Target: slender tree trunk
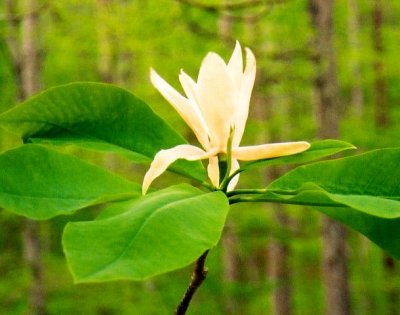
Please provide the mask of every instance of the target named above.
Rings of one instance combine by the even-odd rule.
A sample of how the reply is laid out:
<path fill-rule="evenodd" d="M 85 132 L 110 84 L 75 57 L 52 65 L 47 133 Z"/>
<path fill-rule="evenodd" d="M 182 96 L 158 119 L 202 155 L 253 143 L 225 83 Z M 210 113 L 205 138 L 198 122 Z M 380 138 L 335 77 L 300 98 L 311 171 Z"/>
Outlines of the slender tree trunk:
<path fill-rule="evenodd" d="M 14 71 L 17 87 L 17 99 L 20 101 L 24 99 L 23 94 L 22 84 L 21 65 L 22 58 L 21 57 L 21 45 L 19 36 L 20 24 L 20 20 L 16 17 L 18 17 L 18 9 L 17 11 L 18 4 L 18 0 L 5 0 L 5 7 L 7 26 L 7 31 L 6 40 L 8 48 L 10 53 L 12 66 Z"/>
<path fill-rule="evenodd" d="M 269 276 L 271 280 L 273 280 L 276 285 L 273 296 L 272 304 L 273 306 L 273 310 L 272 314 L 279 315 L 292 315 L 292 295 L 291 276 L 289 263 L 290 251 L 290 247 L 286 240 L 279 240 L 279 237 L 271 241 L 268 252 Z M 289 225 L 289 218 L 283 206 L 278 204 L 274 206 L 275 215 L 275 219 L 279 227 L 286 230 Z"/>
<path fill-rule="evenodd" d="M 38 4 L 36 0 L 24 0 L 23 4 L 24 12 L 24 16 L 22 21 L 21 38 L 21 75 L 22 91 L 21 96 L 25 99 L 39 91 L 40 87 L 39 75 L 40 71 L 39 51 L 37 46 L 38 36 Z M 40 229 L 40 223 L 27 219 L 23 233 L 24 245 L 24 255 L 33 279 L 31 286 L 29 300 L 30 314 L 41 315 L 46 314 L 45 303 L 45 291 Z"/>
<path fill-rule="evenodd" d="M 219 26 L 218 24 L 219 31 L 219 35 L 224 42 L 229 44 L 229 43 L 231 39 L 231 35 L 232 21 L 229 15 L 225 14 L 223 11 L 220 13 L 219 20 Z"/>
<path fill-rule="evenodd" d="M 237 286 L 240 280 L 240 258 L 238 254 L 238 240 L 236 235 L 231 225 L 229 223 L 225 231 L 224 236 L 222 241 L 223 245 L 223 266 L 224 270 L 223 275 L 225 284 L 228 290 L 225 291 L 227 294 L 224 299 L 224 314 L 232 315 L 237 314 L 237 315 L 241 314 L 241 306 L 240 299 L 237 298 L 237 294 L 235 292 L 235 286 Z"/>
<path fill-rule="evenodd" d="M 289 315 L 293 314 L 292 299 L 291 272 L 289 264 L 290 254 L 291 256 L 290 246 L 286 241 L 281 239 L 278 235 L 273 235 L 267 250 L 267 257 L 266 261 L 268 278 L 275 284 L 272 294 L 272 310 L 271 314 L 278 315 Z M 272 120 L 274 115 L 273 108 L 273 101 L 267 91 L 263 90 L 254 92 L 253 120 L 265 121 Z M 269 204 L 266 210 L 270 212 L 272 206 L 274 215 L 273 219 L 278 230 L 286 231 L 290 229 L 289 218 L 284 206 L 277 204 Z M 264 130 L 260 130 L 260 137 L 255 141 L 260 143 L 271 142 L 280 142 L 282 130 L 269 130 L 267 126 Z M 272 181 L 282 175 L 277 169 L 273 168 L 263 173 L 263 185 Z M 261 68 L 258 72 L 258 86 L 262 87 L 266 86 L 266 74 L 265 69 Z"/>
<path fill-rule="evenodd" d="M 382 28 L 383 27 L 384 15 L 383 0 L 374 0 L 374 5 L 372 15 L 373 22 L 372 35 L 373 45 L 375 54 L 374 67 L 374 98 L 375 120 L 375 126 L 380 129 L 383 129 L 387 127 L 389 123 L 389 110 L 386 97 L 387 91 L 386 77 L 384 63 L 384 50 Z M 390 285 L 387 290 L 388 314 L 393 315 L 399 313 L 399 302 L 400 292 L 395 286 Z M 384 265 L 385 275 L 388 279 L 392 279 L 396 275 L 397 267 L 396 261 L 391 257 L 385 253 L 384 256 Z"/>
<path fill-rule="evenodd" d="M 374 5 L 372 15 L 373 22 L 372 33 L 373 46 L 375 54 L 374 67 L 374 101 L 375 123 L 376 128 L 383 128 L 389 124 L 389 111 L 386 99 L 386 85 L 385 70 L 383 60 L 384 56 L 383 55 L 384 51 L 383 42 L 382 29 L 384 16 L 383 9 L 383 0 L 374 0 Z"/>
<path fill-rule="evenodd" d="M 333 9 L 333 0 L 310 0 L 310 10 L 312 22 L 315 29 L 314 52 L 314 56 L 313 60 L 317 71 L 316 77 L 314 81 L 314 86 L 315 102 L 317 106 L 317 121 L 319 128 L 319 137 L 324 138 L 332 137 L 337 138 L 339 135 L 339 116 L 338 93 L 336 70 L 336 64 L 333 43 L 333 23 L 332 19 Z"/>
<path fill-rule="evenodd" d="M 40 64 L 39 51 L 37 47 L 38 33 L 38 20 L 40 12 L 38 10 L 38 4 L 36 0 L 21 0 L 22 14 L 18 14 L 18 6 L 19 2 L 16 0 L 6 0 L 5 5 L 7 19 L 8 29 L 7 43 L 12 57 L 13 66 L 17 85 L 17 95 L 18 101 L 22 101 L 39 90 L 40 86 L 39 82 Z M 28 314 L 37 315 L 42 315 L 46 314 L 45 305 L 45 292 L 40 231 L 40 224 L 26 218 L 22 234 L 23 244 L 24 258 L 31 274 L 32 280 L 30 287 L 30 293 L 28 299 Z"/>
<path fill-rule="evenodd" d="M 22 8 L 24 9 L 21 30 L 21 81 L 21 95 L 23 99 L 27 98 L 40 90 L 39 76 L 40 70 L 39 51 L 37 46 L 38 36 L 38 16 L 39 18 L 38 4 L 36 0 L 24 0 Z M 33 279 L 30 290 L 29 302 L 30 314 L 41 315 L 46 314 L 45 303 L 45 292 L 44 277 L 41 242 L 40 223 L 27 219 L 25 225 L 23 233 L 24 247 L 24 256 L 31 272 L 32 279 Z"/>
<path fill-rule="evenodd" d="M 115 44 L 112 32 L 109 24 L 107 19 L 111 4 L 112 4 L 113 0 L 97 0 L 97 11 L 98 21 L 97 25 L 98 39 L 98 51 L 99 49 L 98 68 L 100 77 L 103 82 L 112 83 L 114 80 L 114 70 L 115 72 L 113 53 L 113 44 Z"/>
<path fill-rule="evenodd" d="M 283 239 L 280 235 L 275 235 L 270 244 L 268 252 L 269 276 L 271 280 L 273 280 L 276 285 L 272 298 L 272 315 L 289 315 L 293 314 L 292 301 L 292 296 L 291 273 L 289 262 L 291 252 L 290 245 L 287 239 Z M 274 211 L 274 218 L 277 228 L 279 229 L 284 233 L 290 230 L 290 219 L 284 205 L 278 204 L 272 204 Z M 281 176 L 282 172 L 275 168 L 273 168 L 266 172 L 266 177 L 269 182 L 271 182 Z M 273 129 L 269 131 L 270 136 L 269 139 L 270 142 L 281 142 L 282 130 Z M 264 120 L 272 119 L 273 113 L 270 111 L 264 116 Z"/>
<path fill-rule="evenodd" d="M 310 12 L 313 25 L 315 29 L 315 50 L 314 63 L 317 71 L 317 75 L 314 82 L 315 100 L 317 108 L 317 117 L 319 128 L 319 137 L 324 138 L 337 138 L 339 134 L 339 116 L 338 89 L 337 85 L 335 57 L 333 43 L 333 0 L 310 0 Z M 327 217 L 323 217 L 323 224 L 322 235 L 324 244 L 323 255 L 323 276 L 326 295 L 326 314 L 331 315 L 348 315 L 350 310 L 349 301 L 349 286 L 347 276 L 346 231 L 345 227 Z"/>
<path fill-rule="evenodd" d="M 38 36 L 38 6 L 37 0 L 24 0 L 24 4 L 23 6 L 24 10 L 22 24 L 22 40 L 21 44 L 22 48 L 21 55 L 21 70 L 23 97 L 26 98 L 39 91 L 40 87 L 39 73 L 40 69 L 39 55 L 39 51 L 37 46 Z"/>
<path fill-rule="evenodd" d="M 29 219 L 27 219 L 23 230 L 24 256 L 31 273 L 32 280 L 29 297 L 29 315 L 46 315 L 46 301 L 45 299 L 46 295 L 44 281 L 44 274 L 42 256 L 42 243 L 40 229 L 41 228 L 40 223 Z"/>
<path fill-rule="evenodd" d="M 358 4 L 357 0 L 348 0 L 348 30 L 349 28 L 348 37 L 351 54 L 349 64 L 351 71 L 352 79 L 351 102 L 352 109 L 357 117 L 361 117 L 363 113 L 364 109 L 364 97 L 362 87 L 362 81 L 361 66 L 360 57 L 361 51 L 359 35 L 360 31 L 359 12 Z"/>
<path fill-rule="evenodd" d="M 389 256 L 385 252 L 384 257 L 384 266 L 385 274 L 386 278 L 389 283 L 387 293 L 388 315 L 398 315 L 400 307 L 400 293 L 393 280 L 398 274 L 398 270 L 399 271 L 397 262 L 393 258 Z"/>

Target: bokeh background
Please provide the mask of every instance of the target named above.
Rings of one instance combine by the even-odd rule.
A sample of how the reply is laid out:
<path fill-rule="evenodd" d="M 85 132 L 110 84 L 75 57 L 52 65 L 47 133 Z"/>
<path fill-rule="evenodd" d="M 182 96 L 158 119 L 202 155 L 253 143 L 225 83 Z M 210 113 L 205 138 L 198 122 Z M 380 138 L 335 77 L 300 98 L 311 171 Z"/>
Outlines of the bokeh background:
<path fill-rule="evenodd" d="M 254 51 L 257 59 L 257 75 L 246 132 L 242 143 L 247 144 L 327 138 L 339 138 L 357 145 L 359 152 L 377 148 L 399 145 L 400 88 L 400 2 L 395 0 L 58 0 L 1 0 L 0 5 L 0 112 L 5 111 L 40 90 L 74 81 L 96 81 L 114 83 L 129 90 L 144 100 L 161 116 L 192 142 L 195 137 L 181 119 L 149 83 L 149 68 L 153 68 L 179 90 L 178 73 L 182 68 L 195 79 L 202 59 L 208 51 L 215 51 L 228 60 L 237 40 Z M 364 237 L 330 221 L 311 209 L 287 206 L 247 204 L 232 207 L 222 241 L 208 257 L 209 276 L 192 303 L 189 314 L 364 315 L 400 315 L 400 272 L 398 263 Z M 100 209 L 85 209 L 71 217 L 60 217 L 35 225 L 21 217 L 0 209 L 0 314 L 172 314 L 189 281 L 192 266 L 138 283 L 124 281 L 99 284 L 73 284 L 61 248 L 62 229 L 68 221 L 92 219 Z M 82 151 L 70 146 L 67 151 L 140 182 L 147 167 L 132 165 L 114 156 Z M 289 168 L 273 168 L 242 175 L 240 186 L 245 187 L 262 187 Z M 7 150 L 19 144 L 17 138 L 0 131 L 0 150 Z M 154 185 L 162 187 L 183 179 L 173 175 L 163 175 Z"/>

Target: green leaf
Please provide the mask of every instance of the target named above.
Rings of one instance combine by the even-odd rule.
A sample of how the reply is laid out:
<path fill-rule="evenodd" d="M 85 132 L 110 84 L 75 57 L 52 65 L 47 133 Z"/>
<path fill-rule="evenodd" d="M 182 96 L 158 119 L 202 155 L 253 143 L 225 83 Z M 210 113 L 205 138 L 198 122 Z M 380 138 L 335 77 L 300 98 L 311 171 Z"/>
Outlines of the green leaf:
<path fill-rule="evenodd" d="M 114 174 L 72 156 L 59 153 L 42 146 L 33 144 L 28 144 L 6 152 L 0 155 L 0 206 L 15 213 L 23 215 L 33 219 L 43 220 L 62 214 L 70 214 L 79 209 L 109 201 L 126 199 L 140 196 L 140 186 Z"/>
<path fill-rule="evenodd" d="M 170 148 L 179 144 L 186 143 L 184 139 L 159 117 L 143 102 L 126 90 L 111 85 L 96 83 L 74 83 L 50 89 L 33 97 L 22 104 L 0 115 L 0 125 L 6 129 L 18 135 L 26 142 L 32 142 L 49 143 L 54 145 L 74 144 L 84 148 L 118 153 L 138 163 L 149 163 L 159 150 Z M 200 162 L 190 162 L 181 160 L 171 165 L 171 170 L 202 182 L 206 177 L 205 170 Z"/>
<path fill-rule="evenodd" d="M 269 185 L 266 192 L 254 199 L 267 201 L 308 205 L 314 206 L 318 210 L 360 232 L 400 260 L 400 148 L 392 148 L 372 151 L 361 155 L 335 160 L 326 161 L 300 167 L 286 174 Z"/>
<path fill-rule="evenodd" d="M 65 229 L 63 237 L 63 245 L 67 260 L 76 282 L 91 282 L 121 279 L 142 280 L 152 276 L 186 266 L 197 259 L 203 252 L 215 246 L 220 237 L 229 207 L 226 196 L 221 192 L 205 193 L 189 185 L 177 185 L 145 196 L 130 203 L 120 203 L 122 210 L 118 213 L 114 210 L 97 221 L 68 223 Z"/>
<path fill-rule="evenodd" d="M 338 140 L 326 140 L 318 141 L 311 143 L 311 147 L 307 150 L 303 152 L 298 154 L 267 159 L 255 161 L 250 162 L 241 164 L 241 169 L 246 170 L 255 167 L 276 165 L 293 164 L 299 164 L 306 163 L 328 156 L 347 150 L 352 149 L 357 149 L 353 145 L 347 142 L 342 141 Z"/>

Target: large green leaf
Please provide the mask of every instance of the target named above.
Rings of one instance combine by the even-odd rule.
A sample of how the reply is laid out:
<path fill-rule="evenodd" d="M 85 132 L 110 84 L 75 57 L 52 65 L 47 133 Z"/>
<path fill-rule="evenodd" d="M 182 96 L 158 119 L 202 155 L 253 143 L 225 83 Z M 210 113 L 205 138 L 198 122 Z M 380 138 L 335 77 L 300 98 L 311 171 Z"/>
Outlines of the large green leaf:
<path fill-rule="evenodd" d="M 228 210 L 228 200 L 222 192 L 205 193 L 189 185 L 177 185 L 145 196 L 131 203 L 120 203 L 121 211 L 115 209 L 97 221 L 70 223 L 66 226 L 63 237 L 63 244 L 67 259 L 75 280 L 79 282 L 87 282 L 123 279 L 140 280 L 185 266 L 197 259 L 204 251 L 216 245 L 220 237 Z"/>
<path fill-rule="evenodd" d="M 24 103 L 0 115 L 0 125 L 6 129 L 20 136 L 25 142 L 29 141 L 56 144 L 75 144 L 85 148 L 119 153 L 136 162 L 150 162 L 159 150 L 169 148 L 186 141 L 159 117 L 143 102 L 126 90 L 111 85 L 96 83 L 73 83 L 50 89 L 33 97 Z M 204 169 L 200 162 L 190 162 L 181 160 L 175 163 L 170 169 L 174 171 L 200 181 L 206 178 Z"/>
<path fill-rule="evenodd" d="M 373 241 L 396 257 L 400 259 L 400 148 L 376 150 L 361 155 L 335 160 L 326 161 L 300 167 L 286 174 L 269 185 L 265 193 L 254 198 L 260 201 L 280 202 L 294 204 L 310 205 L 333 218 L 342 222 L 365 235 Z"/>
<path fill-rule="evenodd" d="M 79 209 L 89 206 L 113 200 L 118 200 L 136 197 L 140 196 L 140 186 L 114 174 L 72 156 L 59 153 L 36 144 L 28 144 L 6 152 L 0 155 L 0 207 L 33 219 L 46 219 L 63 214 L 70 214 Z"/>
<path fill-rule="evenodd" d="M 307 150 L 303 152 L 296 154 L 292 155 L 273 158 L 249 162 L 241 164 L 241 169 L 246 170 L 255 167 L 276 165 L 293 164 L 299 164 L 306 163 L 350 149 L 355 149 L 355 147 L 350 143 L 338 140 L 331 140 L 326 140 L 316 141 L 311 143 L 311 147 Z"/>

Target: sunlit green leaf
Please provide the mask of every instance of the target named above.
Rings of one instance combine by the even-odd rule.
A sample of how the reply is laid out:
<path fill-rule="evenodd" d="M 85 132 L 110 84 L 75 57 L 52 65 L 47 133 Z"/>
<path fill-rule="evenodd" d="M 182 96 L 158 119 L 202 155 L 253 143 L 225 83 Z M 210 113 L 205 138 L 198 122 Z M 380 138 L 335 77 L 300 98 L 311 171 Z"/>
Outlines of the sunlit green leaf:
<path fill-rule="evenodd" d="M 136 197 L 140 195 L 140 186 L 125 179 L 70 155 L 65 155 L 35 144 L 28 144 L 6 152 L 0 155 L 0 206 L 13 212 L 35 219 L 46 219 L 63 214 L 70 214 L 79 209 L 89 206 L 113 200 L 118 200 Z"/>
<path fill-rule="evenodd" d="M 63 237 L 64 248 L 69 265 L 77 282 L 88 282 L 121 279 L 141 280 L 162 273 L 186 266 L 195 260 L 206 250 L 215 246 L 220 237 L 228 210 L 228 202 L 224 194 L 220 192 L 205 193 L 188 185 L 177 185 L 145 196 L 131 203 L 120 203 L 114 206 L 113 210 L 99 220 L 88 222 L 69 223 L 66 227 Z M 119 214 L 117 210 L 118 205 L 123 207 Z"/>
<path fill-rule="evenodd" d="M 179 144 L 186 143 L 184 139 L 159 117 L 142 101 L 126 90 L 111 85 L 96 83 L 74 83 L 50 89 L 33 97 L 22 104 L 0 115 L 0 125 L 6 129 L 18 135 L 25 141 L 47 143 L 62 145 L 67 144 L 73 144 L 89 149 L 112 152 L 123 155 L 135 162 L 143 163 L 149 163 L 159 150 L 169 148 Z M 205 179 L 205 171 L 200 162 L 190 162 L 181 160 L 175 163 L 170 169 L 176 172 L 201 181 Z"/>
<path fill-rule="evenodd" d="M 296 204 L 311 205 L 320 211 L 362 233 L 396 257 L 400 259 L 400 148 L 392 148 L 372 151 L 361 155 L 335 160 L 326 161 L 299 167 L 278 179 L 268 186 L 265 193 L 255 198 L 259 200 Z"/>

